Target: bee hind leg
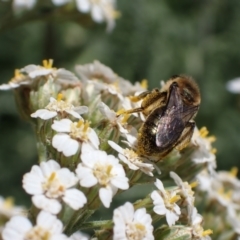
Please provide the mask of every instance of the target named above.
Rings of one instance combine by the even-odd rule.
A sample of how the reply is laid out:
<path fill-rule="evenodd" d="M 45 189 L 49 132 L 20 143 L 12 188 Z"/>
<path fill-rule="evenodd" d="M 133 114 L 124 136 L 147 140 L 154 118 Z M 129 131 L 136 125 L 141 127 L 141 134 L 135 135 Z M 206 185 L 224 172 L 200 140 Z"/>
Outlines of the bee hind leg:
<path fill-rule="evenodd" d="M 195 126 L 195 122 L 191 122 L 191 121 L 187 123 L 186 126 L 183 131 L 174 148 L 178 150 L 179 151 L 180 151 L 184 148 L 190 143 L 194 130 Z"/>

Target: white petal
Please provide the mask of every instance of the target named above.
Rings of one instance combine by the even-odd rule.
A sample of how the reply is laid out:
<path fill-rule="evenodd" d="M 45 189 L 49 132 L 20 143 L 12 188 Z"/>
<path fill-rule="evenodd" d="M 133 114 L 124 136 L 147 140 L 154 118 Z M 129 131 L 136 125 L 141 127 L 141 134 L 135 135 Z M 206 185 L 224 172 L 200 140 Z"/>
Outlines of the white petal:
<path fill-rule="evenodd" d="M 75 107 L 74 110 L 76 112 L 80 114 L 84 114 L 88 112 L 88 107 L 86 106 L 77 106 L 79 107 Z"/>
<path fill-rule="evenodd" d="M 233 93 L 240 93 L 240 78 L 236 78 L 232 80 L 227 82 L 226 86 L 227 90 Z"/>
<path fill-rule="evenodd" d="M 12 239 L 24 240 L 25 238 L 25 236 L 24 236 L 32 227 L 32 225 L 30 221 L 26 218 L 22 216 L 14 216 L 16 217 L 12 217 L 9 222 L 7 222 L 4 229 L 3 228 L 2 236 L 4 240 L 14 240 Z"/>
<path fill-rule="evenodd" d="M 99 197 L 101 201 L 106 208 L 109 208 L 110 204 L 112 201 L 112 191 L 110 189 L 104 188 L 100 188 L 99 193 Z"/>
<path fill-rule="evenodd" d="M 109 108 L 105 103 L 101 102 L 100 102 L 98 106 L 99 110 L 102 114 L 102 115 L 107 117 L 110 121 L 113 121 L 116 117 L 116 113 Z"/>
<path fill-rule="evenodd" d="M 167 211 L 166 218 L 167 222 L 170 227 L 175 224 L 175 223 L 179 218 L 180 217 L 173 212 L 168 210 Z"/>
<path fill-rule="evenodd" d="M 52 129 L 58 132 L 70 132 L 70 128 L 71 128 L 72 121 L 68 119 L 63 119 L 59 121 L 55 120 L 54 119 L 54 123 L 52 125 Z"/>
<path fill-rule="evenodd" d="M 90 4 L 89 0 L 76 0 L 76 4 L 77 8 L 80 12 L 84 12 L 85 13 L 90 11 Z"/>
<path fill-rule="evenodd" d="M 98 182 L 97 178 L 94 176 L 91 169 L 84 167 L 80 164 L 79 164 L 76 170 L 77 175 L 80 180 L 80 185 L 84 187 L 91 187 L 97 184 Z"/>
<path fill-rule="evenodd" d="M 123 148 L 122 148 L 117 144 L 114 142 L 109 140 L 108 143 L 111 147 L 119 153 L 124 154 L 124 152 Z"/>
<path fill-rule="evenodd" d="M 67 113 L 78 119 L 83 119 L 80 115 L 79 113 L 78 113 L 73 110 L 65 110 Z"/>
<path fill-rule="evenodd" d="M 33 166 L 30 173 L 26 173 L 23 177 L 23 187 L 25 191 L 29 194 L 36 195 L 34 194 L 39 194 L 43 193 L 42 184 L 42 183 L 44 179 L 42 172 L 39 166 Z"/>
<path fill-rule="evenodd" d="M 53 137 L 52 142 L 52 144 L 54 148 L 56 148 L 59 152 L 63 152 L 64 155 L 68 157 L 73 155 L 77 153 L 79 147 L 79 143 L 75 140 L 70 137 L 69 135 L 65 134 L 57 134 Z"/>
<path fill-rule="evenodd" d="M 154 212 L 160 215 L 165 215 L 167 210 L 165 206 L 164 202 L 162 198 L 157 191 L 153 191 L 151 195 L 152 201 L 153 199 L 154 209 L 153 207 Z"/>
<path fill-rule="evenodd" d="M 165 191 L 164 187 L 162 183 L 159 179 L 156 179 L 155 184 L 154 182 L 155 186 L 162 192 L 166 192 Z"/>
<path fill-rule="evenodd" d="M 58 178 L 62 185 L 64 185 L 64 187 L 68 188 L 73 186 L 77 183 L 78 179 L 73 172 L 72 173 L 69 169 L 65 168 L 61 168 L 63 169 L 58 170 L 57 174 Z"/>
<path fill-rule="evenodd" d="M 112 184 L 116 187 L 120 189 L 121 189 L 125 190 L 129 188 L 128 179 L 127 177 L 114 177 L 111 181 Z"/>
<path fill-rule="evenodd" d="M 99 140 L 98 136 L 94 130 L 92 129 L 90 129 L 90 131 L 88 135 L 89 140 L 92 144 L 94 148 L 95 146 L 95 149 L 98 149 L 100 143 Z"/>
<path fill-rule="evenodd" d="M 56 116 L 57 114 L 57 112 L 46 110 L 48 109 L 40 109 L 35 112 L 31 114 L 31 117 L 35 118 L 39 118 L 38 117 L 44 120 L 47 120 Z"/>
<path fill-rule="evenodd" d="M 60 6 L 65 4 L 69 2 L 69 0 L 52 0 L 53 4 L 57 6 Z"/>
<path fill-rule="evenodd" d="M 50 176 L 53 172 L 58 171 L 60 169 L 60 165 L 54 160 L 50 160 L 46 162 L 42 162 L 40 163 L 40 167 L 45 178 Z"/>
<path fill-rule="evenodd" d="M 58 214 L 61 210 L 62 206 L 61 205 L 58 201 L 54 199 L 50 199 L 48 198 L 43 195 L 36 195 L 32 197 L 32 201 L 35 206 L 40 209 L 44 210 L 53 214 Z"/>
<path fill-rule="evenodd" d="M 100 6 L 96 4 L 95 3 L 92 7 L 91 13 L 93 20 L 99 23 L 103 22 L 104 21 L 104 17 L 103 12 Z M 111 90 L 110 88 L 109 90 Z"/>
<path fill-rule="evenodd" d="M 19 84 L 13 83 L 9 82 L 11 83 L 5 84 L 1 84 L 0 86 L 0 90 L 8 90 L 13 89 L 19 87 Z"/>
<path fill-rule="evenodd" d="M 74 189 L 67 189 L 65 193 L 63 199 L 63 201 L 69 205 L 72 209 L 77 210 L 83 207 L 86 202 L 87 202 L 87 198 L 85 196 L 80 190 Z"/>
<path fill-rule="evenodd" d="M 63 225 L 61 221 L 57 219 L 57 217 L 56 216 L 49 213 L 50 212 L 41 211 L 37 217 L 37 225 L 42 227 L 47 230 L 49 230 L 52 234 L 53 235 L 61 233 L 63 229 Z"/>

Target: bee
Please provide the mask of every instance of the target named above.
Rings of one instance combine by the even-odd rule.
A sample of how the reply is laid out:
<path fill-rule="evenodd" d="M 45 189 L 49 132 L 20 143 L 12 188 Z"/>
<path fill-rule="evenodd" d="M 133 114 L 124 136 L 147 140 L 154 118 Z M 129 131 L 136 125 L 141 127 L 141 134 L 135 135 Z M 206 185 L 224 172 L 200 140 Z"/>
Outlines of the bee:
<path fill-rule="evenodd" d="M 187 76 L 175 75 L 167 81 L 160 91 L 159 89 L 152 89 L 154 90 L 144 92 L 137 96 L 131 99 L 135 101 L 143 100 L 140 107 L 124 111 L 124 113 L 128 114 L 137 112 L 141 112 L 145 115 L 146 119 L 139 130 L 137 142 L 137 153 L 141 156 L 147 157 L 152 161 L 157 162 L 164 157 L 174 149 L 181 150 L 188 145 L 192 137 L 195 125 L 194 118 L 198 111 L 201 100 L 199 88 L 193 79 Z"/>

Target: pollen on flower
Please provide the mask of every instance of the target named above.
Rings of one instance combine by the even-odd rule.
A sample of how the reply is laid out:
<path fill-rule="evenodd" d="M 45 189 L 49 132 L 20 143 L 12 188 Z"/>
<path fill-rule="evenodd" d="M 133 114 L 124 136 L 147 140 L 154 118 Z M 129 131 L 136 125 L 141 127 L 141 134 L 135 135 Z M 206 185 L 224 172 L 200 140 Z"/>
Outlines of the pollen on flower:
<path fill-rule="evenodd" d="M 57 96 L 57 101 L 61 101 L 63 98 L 63 94 L 61 93 L 60 92 Z"/>
<path fill-rule="evenodd" d="M 58 198 L 58 197 L 63 195 L 65 191 L 65 187 L 61 184 L 57 176 L 56 172 L 52 172 L 52 173 L 46 181 L 42 184 L 42 188 L 43 188 L 47 197 L 54 198 Z"/>
<path fill-rule="evenodd" d="M 148 83 L 147 79 L 143 79 L 140 84 L 142 88 L 147 89 L 148 87 Z"/>
<path fill-rule="evenodd" d="M 36 227 L 33 227 L 30 231 L 26 233 L 25 238 L 30 240 L 31 239 L 42 239 L 46 240 L 50 239 L 51 235 L 51 233 L 45 229 L 39 226 L 34 226 Z"/>
<path fill-rule="evenodd" d="M 224 188 L 219 188 L 218 191 L 219 195 L 225 199 L 228 200 L 232 198 L 233 191 L 231 190 L 225 191 Z"/>
<path fill-rule="evenodd" d="M 25 80 L 25 76 L 21 73 L 19 69 L 15 69 L 14 72 L 14 76 L 10 81 L 10 82 L 15 83 L 21 82 L 24 78 Z"/>
<path fill-rule="evenodd" d="M 70 136 L 74 139 L 81 140 L 79 141 L 87 142 L 89 138 L 88 133 L 90 129 L 89 127 L 90 123 L 87 121 L 86 120 L 85 124 L 83 120 L 79 120 L 78 122 L 73 122 L 71 125 Z"/>
<path fill-rule="evenodd" d="M 229 173 L 231 176 L 236 177 L 237 177 L 238 169 L 237 167 L 233 167 L 233 169 L 232 167 Z"/>
<path fill-rule="evenodd" d="M 169 203 L 173 204 L 174 203 L 175 203 L 182 198 L 178 195 L 176 195 L 174 196 L 169 199 Z"/>
<path fill-rule="evenodd" d="M 107 186 L 109 182 L 112 177 L 111 173 L 112 167 L 112 165 L 104 165 L 97 163 L 96 163 L 94 168 L 93 171 L 94 176 L 97 178 L 99 183 L 103 186 Z"/>
<path fill-rule="evenodd" d="M 53 59 L 48 59 L 50 60 L 43 60 L 43 67 L 48 68 L 46 69 L 51 69 L 53 65 Z"/>
<path fill-rule="evenodd" d="M 147 233 L 146 228 L 143 224 L 139 223 L 137 223 L 131 222 L 126 225 L 126 234 L 129 240 L 142 239 L 145 237 L 146 233 Z"/>
<path fill-rule="evenodd" d="M 208 230 L 203 231 L 202 236 L 204 237 L 209 235 L 213 233 L 214 232 L 210 229 L 206 229 Z"/>
<path fill-rule="evenodd" d="M 198 182 L 196 181 L 193 182 L 188 185 L 192 188 L 194 188 L 198 186 Z"/>
<path fill-rule="evenodd" d="M 7 197 L 3 203 L 4 208 L 9 209 L 11 209 L 14 205 L 14 199 L 12 197 L 8 197 L 8 199 Z"/>

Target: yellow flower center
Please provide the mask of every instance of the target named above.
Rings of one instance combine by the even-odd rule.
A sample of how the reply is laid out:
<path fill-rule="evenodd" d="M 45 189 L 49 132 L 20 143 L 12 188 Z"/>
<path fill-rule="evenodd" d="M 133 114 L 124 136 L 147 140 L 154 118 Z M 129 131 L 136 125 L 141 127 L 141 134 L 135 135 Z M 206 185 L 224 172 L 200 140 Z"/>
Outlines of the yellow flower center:
<path fill-rule="evenodd" d="M 229 174 L 234 177 L 237 177 L 238 169 L 237 167 L 233 167 L 230 171 Z"/>
<path fill-rule="evenodd" d="M 50 60 L 43 60 L 43 67 L 48 68 L 46 69 L 51 69 L 53 65 L 53 59 L 48 59 Z"/>
<path fill-rule="evenodd" d="M 29 240 L 48 240 L 52 237 L 51 236 L 50 232 L 45 229 L 41 228 L 43 227 L 36 226 L 34 227 L 25 235 L 24 239 Z"/>
<path fill-rule="evenodd" d="M 9 209 L 13 208 L 14 204 L 14 199 L 11 197 L 7 197 L 9 198 L 6 198 L 3 204 L 4 208 Z"/>
<path fill-rule="evenodd" d="M 75 139 L 79 141 L 87 142 L 89 139 L 88 134 L 90 130 L 90 126 L 89 128 L 90 123 L 87 120 L 84 124 L 84 121 L 82 120 L 77 121 L 79 122 L 75 122 L 71 124 L 70 134 L 71 138 Z"/>
<path fill-rule="evenodd" d="M 60 92 L 57 96 L 57 101 L 61 101 L 63 98 L 63 94 L 61 93 Z"/>
<path fill-rule="evenodd" d="M 148 87 L 148 83 L 147 79 L 143 79 L 140 84 L 142 88 L 147 89 Z"/>
<path fill-rule="evenodd" d="M 42 185 L 43 188 L 47 197 L 52 198 L 57 198 L 63 195 L 65 191 L 65 187 L 63 186 L 59 180 L 57 175 L 56 172 L 53 172 L 48 178 Z"/>
<path fill-rule="evenodd" d="M 214 232 L 210 229 L 203 231 L 202 236 L 204 237 L 209 235 L 213 233 Z"/>
<path fill-rule="evenodd" d="M 112 177 L 111 171 L 112 169 L 112 165 L 104 165 L 97 163 L 96 163 L 94 167 L 93 172 L 94 176 L 98 179 L 99 184 L 103 186 L 107 186 L 109 182 Z"/>
<path fill-rule="evenodd" d="M 138 240 L 143 239 L 146 235 L 146 228 L 143 224 L 139 223 L 128 223 L 126 226 L 126 231 L 127 239 L 130 240 Z"/>

